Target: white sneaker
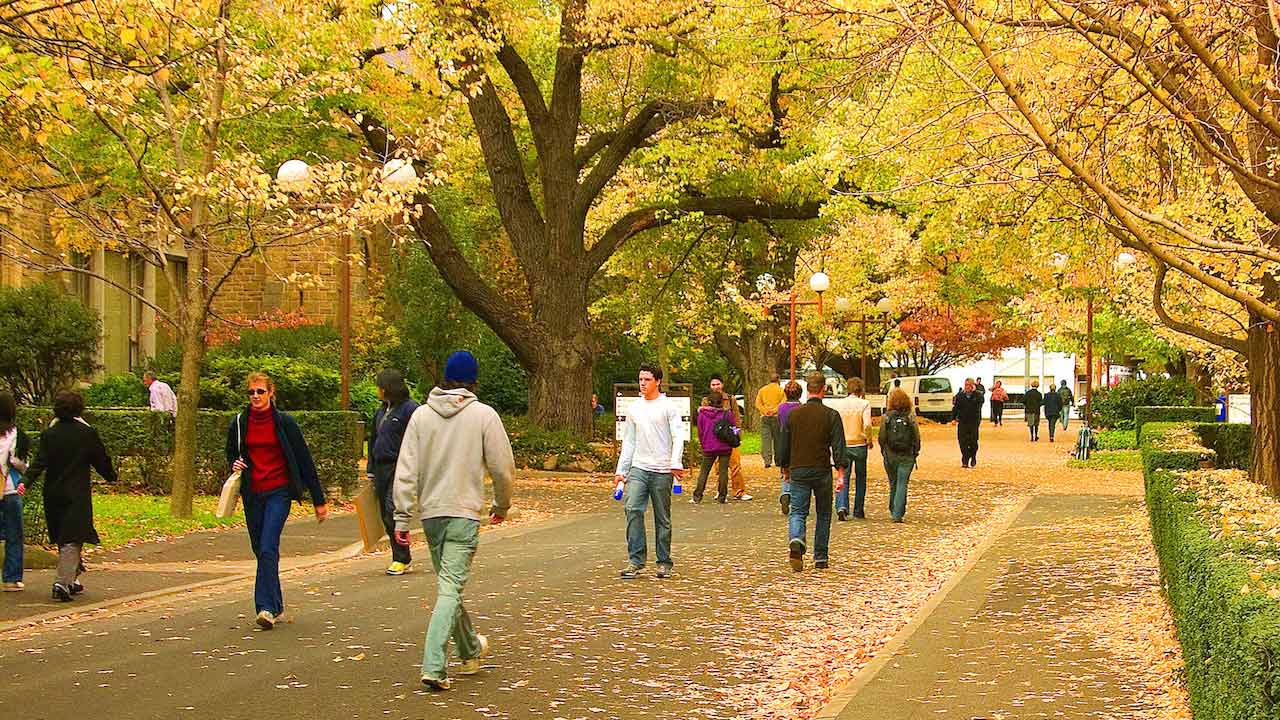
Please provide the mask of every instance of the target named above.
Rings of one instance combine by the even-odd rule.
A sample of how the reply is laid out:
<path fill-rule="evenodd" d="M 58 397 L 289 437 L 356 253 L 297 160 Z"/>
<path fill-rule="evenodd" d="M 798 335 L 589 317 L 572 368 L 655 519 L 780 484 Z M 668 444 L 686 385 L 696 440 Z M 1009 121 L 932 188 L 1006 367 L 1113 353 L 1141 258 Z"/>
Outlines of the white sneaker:
<path fill-rule="evenodd" d="M 753 496 L 748 494 L 744 494 L 736 498 L 739 501 L 749 501 L 753 500 Z"/>
<path fill-rule="evenodd" d="M 445 691 L 450 689 L 451 684 L 448 678 L 438 679 L 423 675 L 422 674 L 421 679 L 422 684 L 428 688 L 435 691 Z"/>
<path fill-rule="evenodd" d="M 17 581 L 13 582 L 7 582 L 3 583 L 3 592 L 17 592 L 21 591 L 25 588 L 25 584 L 21 581 Z"/>
<path fill-rule="evenodd" d="M 275 616 L 269 611 L 263 610 L 257 614 L 255 621 L 258 627 L 264 630 L 273 630 L 276 620 Z"/>
<path fill-rule="evenodd" d="M 480 649 L 478 654 L 472 658 L 466 659 L 461 662 L 458 672 L 461 675 L 473 675 L 478 673 L 482 668 L 482 659 L 487 657 L 491 654 L 490 645 L 486 636 L 482 634 L 478 634 Z"/>

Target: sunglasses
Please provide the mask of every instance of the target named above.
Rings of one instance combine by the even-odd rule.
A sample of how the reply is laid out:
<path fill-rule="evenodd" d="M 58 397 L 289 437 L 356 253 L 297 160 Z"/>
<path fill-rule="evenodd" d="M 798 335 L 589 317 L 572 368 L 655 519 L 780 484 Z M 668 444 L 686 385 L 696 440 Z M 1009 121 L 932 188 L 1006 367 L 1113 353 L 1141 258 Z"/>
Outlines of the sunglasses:
<path fill-rule="evenodd" d="M 265 395 L 269 391 L 265 389 L 256 388 L 255 389 L 251 389 L 247 392 L 251 396 Z"/>

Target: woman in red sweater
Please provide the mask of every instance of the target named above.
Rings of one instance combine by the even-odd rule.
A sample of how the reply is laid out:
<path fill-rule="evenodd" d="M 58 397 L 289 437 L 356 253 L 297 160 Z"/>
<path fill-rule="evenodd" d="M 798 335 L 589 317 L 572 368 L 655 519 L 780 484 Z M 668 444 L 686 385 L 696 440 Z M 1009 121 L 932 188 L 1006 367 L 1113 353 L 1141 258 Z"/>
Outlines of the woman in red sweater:
<path fill-rule="evenodd" d="M 279 574 L 280 538 L 292 501 L 301 501 L 304 488 L 310 493 L 318 522 L 323 522 L 328 514 L 325 498 L 309 449 L 295 420 L 274 407 L 274 383 L 265 373 L 251 373 L 247 379 L 250 406 L 237 415 L 228 430 L 226 453 L 232 469 L 242 472 L 241 491 L 250 543 L 258 562 L 254 595 L 257 626 L 265 630 L 272 629 L 282 617 L 284 610 Z"/>

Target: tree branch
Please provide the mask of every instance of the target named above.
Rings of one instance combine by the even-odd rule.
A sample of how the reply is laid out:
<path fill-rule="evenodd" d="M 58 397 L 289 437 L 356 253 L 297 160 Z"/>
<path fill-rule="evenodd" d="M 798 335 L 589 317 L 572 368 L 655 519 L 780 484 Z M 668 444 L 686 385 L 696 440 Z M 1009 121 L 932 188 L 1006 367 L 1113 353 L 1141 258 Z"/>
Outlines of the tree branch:
<path fill-rule="evenodd" d="M 1178 332 L 1195 337 L 1216 346 L 1233 351 L 1243 356 L 1247 356 L 1247 342 L 1236 338 L 1214 332 L 1186 322 L 1175 319 L 1169 315 L 1163 303 L 1163 289 L 1168 267 L 1165 263 L 1157 261 L 1155 280 L 1153 286 L 1152 302 L 1156 314 L 1166 326 Z"/>

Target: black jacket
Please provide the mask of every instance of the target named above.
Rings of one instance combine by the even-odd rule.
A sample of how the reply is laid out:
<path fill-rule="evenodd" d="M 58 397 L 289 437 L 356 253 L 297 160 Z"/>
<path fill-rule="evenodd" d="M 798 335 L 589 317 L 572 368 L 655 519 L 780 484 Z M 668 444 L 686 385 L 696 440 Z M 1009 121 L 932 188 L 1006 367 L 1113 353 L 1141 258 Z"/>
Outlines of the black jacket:
<path fill-rule="evenodd" d="M 1052 388 L 1043 395 L 1043 411 L 1045 416 L 1055 418 L 1061 416 L 1063 405 L 1062 399 L 1057 390 Z"/>
<path fill-rule="evenodd" d="M 47 475 L 42 491 L 44 511 L 50 543 L 57 545 L 73 543 L 100 543 L 94 526 L 90 484 L 92 467 L 108 482 L 116 482 L 116 476 L 109 457 L 97 431 L 82 420 L 75 419 L 70 421 L 59 420 L 42 432 L 35 461 L 29 467 L 26 479 L 29 488 L 35 487 L 42 475 Z"/>
<path fill-rule="evenodd" d="M 289 477 L 288 488 L 292 500 L 301 502 L 304 489 L 308 491 L 315 506 L 325 504 L 325 494 L 318 477 L 312 456 L 295 419 L 287 413 L 283 413 L 273 406 L 274 424 L 279 444 L 287 461 Z M 226 442 L 226 455 L 229 466 L 238 458 L 243 458 L 247 466 L 242 474 L 241 493 L 245 497 L 250 491 L 250 479 L 252 471 L 252 460 L 244 444 L 247 433 L 248 408 L 236 415 L 229 427 Z"/>
<path fill-rule="evenodd" d="M 1033 388 L 1026 391 L 1024 395 L 1023 402 L 1024 408 L 1026 412 L 1039 412 L 1043 403 L 1043 397 L 1038 389 Z"/>
<path fill-rule="evenodd" d="M 952 419 L 968 424 L 981 422 L 984 397 L 979 391 L 968 393 L 962 390 L 953 397 L 953 406 Z"/>
<path fill-rule="evenodd" d="M 414 411 L 418 409 L 419 404 L 411 399 L 407 399 L 393 408 L 384 403 L 375 414 L 370 432 L 366 473 L 374 476 L 375 486 L 386 488 L 393 478 L 395 467 L 403 440 L 405 430 Z"/>
<path fill-rule="evenodd" d="M 845 438 L 842 420 L 837 411 L 824 405 L 820 398 L 810 398 L 805 404 L 791 411 L 783 428 L 776 454 L 777 465 L 781 468 L 810 468 L 817 469 L 844 466 Z"/>

